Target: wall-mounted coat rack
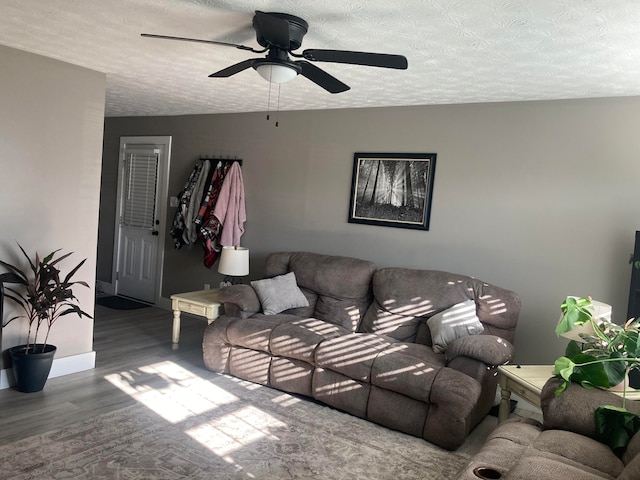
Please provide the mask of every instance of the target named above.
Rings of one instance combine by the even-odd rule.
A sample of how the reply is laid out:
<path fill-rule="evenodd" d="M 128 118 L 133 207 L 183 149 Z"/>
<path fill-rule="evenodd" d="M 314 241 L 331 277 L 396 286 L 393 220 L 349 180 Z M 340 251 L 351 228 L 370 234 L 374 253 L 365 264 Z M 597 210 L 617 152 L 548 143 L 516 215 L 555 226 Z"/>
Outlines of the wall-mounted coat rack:
<path fill-rule="evenodd" d="M 230 156 L 225 157 L 219 156 L 201 155 L 198 160 L 206 160 L 217 161 L 230 162 L 230 163 L 234 162 L 238 162 L 241 167 L 243 163 L 243 160 L 236 157 L 231 158 Z"/>

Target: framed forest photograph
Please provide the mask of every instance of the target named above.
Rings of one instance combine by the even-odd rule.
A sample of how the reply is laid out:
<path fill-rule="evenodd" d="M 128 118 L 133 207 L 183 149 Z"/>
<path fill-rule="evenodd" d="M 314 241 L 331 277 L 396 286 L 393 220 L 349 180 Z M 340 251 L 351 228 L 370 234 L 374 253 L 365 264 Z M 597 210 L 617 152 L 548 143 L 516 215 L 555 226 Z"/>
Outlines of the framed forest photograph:
<path fill-rule="evenodd" d="M 436 153 L 416 153 L 404 154 L 382 153 L 354 153 L 354 159 L 352 185 L 350 201 L 349 223 L 357 223 L 415 229 L 428 230 L 430 215 L 436 157 Z"/>

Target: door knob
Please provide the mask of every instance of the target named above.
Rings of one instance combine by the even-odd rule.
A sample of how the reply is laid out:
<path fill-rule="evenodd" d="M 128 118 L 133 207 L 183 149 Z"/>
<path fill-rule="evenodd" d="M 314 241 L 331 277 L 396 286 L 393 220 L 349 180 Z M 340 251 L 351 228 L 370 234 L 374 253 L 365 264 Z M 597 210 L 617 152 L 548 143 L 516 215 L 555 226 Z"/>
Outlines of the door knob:
<path fill-rule="evenodd" d="M 159 234 L 160 233 L 156 230 L 152 230 L 151 234 L 155 236 L 158 236 Z"/>

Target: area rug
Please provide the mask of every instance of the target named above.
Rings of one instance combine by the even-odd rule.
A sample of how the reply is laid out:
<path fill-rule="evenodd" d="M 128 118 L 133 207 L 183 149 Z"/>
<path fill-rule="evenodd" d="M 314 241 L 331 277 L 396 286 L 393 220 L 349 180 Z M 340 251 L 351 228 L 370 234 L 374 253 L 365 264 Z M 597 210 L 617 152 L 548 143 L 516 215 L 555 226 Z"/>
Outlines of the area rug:
<path fill-rule="evenodd" d="M 126 298 L 117 296 L 102 296 L 100 297 L 96 297 L 96 304 L 107 307 L 112 309 L 125 310 L 131 310 L 143 308 L 147 308 L 149 305 Z"/>
<path fill-rule="evenodd" d="M 232 479 L 286 480 L 291 479 L 354 480 L 387 479 L 400 480 L 453 478 L 468 460 L 464 455 L 444 450 L 420 439 L 396 432 L 324 406 L 267 388 L 235 383 L 235 379 L 220 375 L 215 383 L 192 385 L 194 404 L 177 408 L 169 392 L 138 397 L 139 403 L 74 424 L 58 431 L 34 436 L 0 448 L 1 477 L 15 480 L 38 479 L 164 480 L 183 479 L 207 480 Z M 169 410 L 168 415 L 161 415 L 148 406 L 155 403 Z M 136 378 L 138 391 L 145 390 Z"/>

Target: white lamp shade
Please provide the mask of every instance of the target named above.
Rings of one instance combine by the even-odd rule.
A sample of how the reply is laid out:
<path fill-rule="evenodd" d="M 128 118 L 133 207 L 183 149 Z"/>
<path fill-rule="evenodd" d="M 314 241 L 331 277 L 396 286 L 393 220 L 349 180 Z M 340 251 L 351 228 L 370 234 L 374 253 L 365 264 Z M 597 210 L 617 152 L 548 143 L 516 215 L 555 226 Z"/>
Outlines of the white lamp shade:
<path fill-rule="evenodd" d="M 297 76 L 297 71 L 294 69 L 284 65 L 267 63 L 263 63 L 255 67 L 256 71 L 266 80 L 272 83 L 277 83 L 279 84 L 288 82 Z"/>
<path fill-rule="evenodd" d="M 222 249 L 218 269 L 218 273 L 229 276 L 245 276 L 249 274 L 249 249 L 244 247 L 224 246 Z"/>

